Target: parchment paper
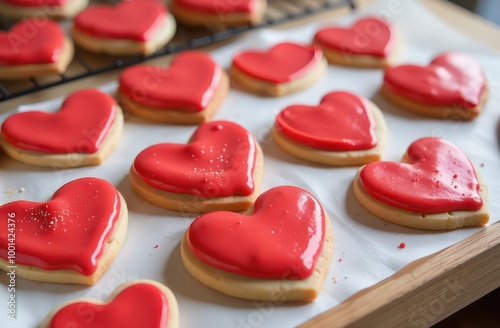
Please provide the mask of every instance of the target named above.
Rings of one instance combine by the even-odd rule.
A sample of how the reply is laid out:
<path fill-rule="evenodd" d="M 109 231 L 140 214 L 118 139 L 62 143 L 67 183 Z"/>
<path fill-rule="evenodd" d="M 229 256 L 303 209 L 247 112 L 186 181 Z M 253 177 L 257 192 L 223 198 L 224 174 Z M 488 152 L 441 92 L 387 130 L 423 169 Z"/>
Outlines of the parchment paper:
<path fill-rule="evenodd" d="M 332 221 L 335 235 L 335 249 L 332 264 L 320 296 L 310 304 L 277 304 L 246 301 L 228 297 L 203 285 L 190 276 L 181 262 L 179 244 L 182 235 L 194 216 L 166 211 L 150 204 L 132 191 L 127 174 L 134 157 L 147 146 L 161 142 L 186 143 L 195 128 L 150 123 L 133 117 L 127 117 L 123 137 L 115 150 L 105 163 L 99 166 L 58 171 L 21 164 L 4 155 L 0 157 L 0 201 L 4 203 L 19 199 L 45 201 L 64 183 L 83 176 L 99 177 L 114 183 L 127 201 L 130 215 L 128 232 L 122 248 L 108 271 L 96 285 L 91 287 L 33 282 L 17 277 L 17 321 L 8 321 L 6 311 L 0 311 L 0 327 L 36 327 L 50 310 L 63 302 L 80 297 L 92 297 L 103 301 L 115 287 L 128 280 L 143 278 L 158 280 L 171 288 L 179 302 L 181 327 L 189 328 L 202 327 L 291 327 L 306 321 L 316 315 L 337 305 L 353 294 L 390 276 L 412 261 L 440 250 L 477 232 L 480 228 L 443 232 L 428 232 L 404 228 L 383 221 L 371 215 L 358 204 L 352 192 L 351 183 L 357 168 L 328 168 L 307 163 L 289 156 L 278 148 L 268 135 L 276 114 L 286 106 L 298 103 L 314 105 L 327 93 L 334 90 L 348 90 L 372 99 L 383 110 L 388 126 L 388 143 L 382 159 L 395 161 L 399 160 L 411 142 L 423 136 L 438 136 L 450 140 L 466 152 L 488 183 L 492 216 L 490 224 L 499 219 L 500 201 L 500 162 L 497 132 L 500 97 L 500 61 L 497 53 L 458 33 L 435 17 L 415 1 L 382 1 L 360 13 L 352 13 L 340 19 L 322 21 L 289 30 L 256 30 L 211 54 L 226 69 L 237 51 L 249 48 L 266 48 L 281 41 L 310 42 L 317 28 L 330 24 L 349 24 L 361 15 L 378 14 L 390 19 L 397 27 L 403 40 L 400 61 L 426 64 L 438 53 L 451 50 L 468 52 L 483 65 L 489 80 L 491 94 L 484 111 L 477 120 L 467 123 L 448 122 L 424 118 L 409 114 L 391 105 L 378 94 L 383 72 L 377 69 L 360 69 L 331 66 L 323 79 L 305 91 L 279 98 L 258 97 L 233 88 L 214 119 L 225 119 L 235 121 L 250 130 L 262 145 L 266 157 L 262 191 L 281 185 L 295 185 L 309 190 L 321 201 Z M 35 109 L 56 110 L 61 99 L 37 104 L 29 104 L 13 110 L 22 111 Z M 0 300 L 6 310 L 7 293 L 7 276 L 1 273 Z M 104 91 L 115 92 L 116 83 L 100 86 Z M 397 248 L 402 241 L 407 248 Z"/>

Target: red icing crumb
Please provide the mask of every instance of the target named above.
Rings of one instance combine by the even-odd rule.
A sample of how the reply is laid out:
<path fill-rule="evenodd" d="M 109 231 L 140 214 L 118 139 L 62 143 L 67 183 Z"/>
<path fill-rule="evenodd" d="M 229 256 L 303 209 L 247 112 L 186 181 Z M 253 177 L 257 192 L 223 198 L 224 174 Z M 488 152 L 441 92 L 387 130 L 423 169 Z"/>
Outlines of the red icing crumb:
<path fill-rule="evenodd" d="M 400 243 L 399 246 L 400 249 L 404 249 L 406 246 L 406 244 L 404 243 Z"/>
<path fill-rule="evenodd" d="M 159 247 L 159 245 L 155 245 L 154 248 L 155 249 Z"/>
<path fill-rule="evenodd" d="M 338 262 L 341 262 L 342 260 L 342 258 L 339 258 Z"/>

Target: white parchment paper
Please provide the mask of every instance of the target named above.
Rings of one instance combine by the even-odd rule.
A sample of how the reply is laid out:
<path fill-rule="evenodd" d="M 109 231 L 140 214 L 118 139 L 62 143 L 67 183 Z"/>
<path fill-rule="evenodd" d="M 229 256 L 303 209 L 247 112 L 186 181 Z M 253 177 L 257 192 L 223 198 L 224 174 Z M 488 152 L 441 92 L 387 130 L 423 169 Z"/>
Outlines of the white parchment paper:
<path fill-rule="evenodd" d="M 309 43 L 318 28 L 329 24 L 349 24 L 357 18 L 369 14 L 383 15 L 396 25 L 403 39 L 400 61 L 426 64 L 438 53 L 451 50 L 468 52 L 481 63 L 489 79 L 491 94 L 484 111 L 476 121 L 467 123 L 447 122 L 424 118 L 403 112 L 385 101 L 378 93 L 383 71 L 375 69 L 359 69 L 331 66 L 323 79 L 303 92 L 279 98 L 262 98 L 233 89 L 214 119 L 225 119 L 237 122 L 249 129 L 262 145 L 266 157 L 262 191 L 281 185 L 294 185 L 307 189 L 319 198 L 332 220 L 335 236 L 335 249 L 332 264 L 320 296 L 310 304 L 276 304 L 245 301 L 226 296 L 203 285 L 190 276 L 181 263 L 179 245 L 182 235 L 194 217 L 164 210 L 150 204 L 134 193 L 128 180 L 128 170 L 135 156 L 146 147 L 159 142 L 185 143 L 196 128 L 155 124 L 132 117 L 127 117 L 123 137 L 109 159 L 100 166 L 58 171 L 21 164 L 4 155 L 0 155 L 0 202 L 4 203 L 19 199 L 45 201 L 63 184 L 79 177 L 92 176 L 105 179 L 115 184 L 128 203 L 130 218 L 128 232 L 122 248 L 108 271 L 96 285 L 91 287 L 33 282 L 17 278 L 17 321 L 7 320 L 7 275 L 0 274 L 0 327 L 35 327 L 57 305 L 77 297 L 92 297 L 103 301 L 115 287 L 128 280 L 143 278 L 158 280 L 171 288 L 179 302 L 181 327 L 189 328 L 206 327 L 289 327 L 297 325 L 337 305 L 353 294 L 393 274 L 410 262 L 440 250 L 477 232 L 480 228 L 443 232 L 428 232 L 403 228 L 383 221 L 371 215 L 358 204 L 351 189 L 351 183 L 357 168 L 328 168 L 310 164 L 287 155 L 274 144 L 268 134 L 277 113 L 286 106 L 298 103 L 316 105 L 325 93 L 335 90 L 348 90 L 372 99 L 383 111 L 388 124 L 388 144 L 382 159 L 395 161 L 399 160 L 411 142 L 423 136 L 438 136 L 450 140 L 464 150 L 488 182 L 492 217 L 490 224 L 500 219 L 500 161 L 497 129 L 500 113 L 500 61 L 497 53 L 458 33 L 435 17 L 415 1 L 380 1 L 374 6 L 338 19 L 322 21 L 290 30 L 262 30 L 253 32 L 213 52 L 213 57 L 227 69 L 235 52 L 249 48 L 266 48 L 278 42 L 289 41 Z M 39 109 L 56 111 L 61 99 L 37 104 L 28 104 L 9 112 Z M 116 83 L 102 86 L 104 91 L 115 92 Z M 398 249 L 400 242 L 406 243 L 406 248 Z"/>

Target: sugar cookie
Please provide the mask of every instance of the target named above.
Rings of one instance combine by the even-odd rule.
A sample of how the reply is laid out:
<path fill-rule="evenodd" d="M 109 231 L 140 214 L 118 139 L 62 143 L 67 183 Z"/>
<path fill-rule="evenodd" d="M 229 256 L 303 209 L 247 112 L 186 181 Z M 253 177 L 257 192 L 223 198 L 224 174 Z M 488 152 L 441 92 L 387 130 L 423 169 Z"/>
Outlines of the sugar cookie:
<path fill-rule="evenodd" d="M 1 125 L 0 144 L 9 156 L 21 162 L 32 165 L 59 168 L 66 168 L 101 164 L 109 155 L 121 138 L 123 127 L 123 113 L 112 97 L 96 89 L 84 89 L 71 94 L 64 102 L 58 112 L 53 113 L 38 111 L 30 111 L 13 114 Z"/>
<path fill-rule="evenodd" d="M 192 276 L 204 284 L 225 294 L 239 298 L 280 302 L 291 301 L 312 301 L 317 297 L 328 272 L 333 252 L 333 232 L 330 220 L 319 202 L 308 192 L 298 187 L 280 186 L 263 193 L 245 215 L 229 212 L 214 212 L 202 215 L 192 223 L 184 235 L 181 244 L 181 252 L 183 263 Z"/>
<path fill-rule="evenodd" d="M 217 28 L 232 27 L 250 24 L 255 25 L 262 21 L 267 5 L 267 0 L 241 0 L 237 1 L 227 0 L 221 0 L 217 1 L 209 0 L 173 0 L 170 5 L 173 14 L 180 23 L 191 26 L 203 26 L 211 28 Z"/>
<path fill-rule="evenodd" d="M 89 51 L 111 55 L 135 55 L 142 54 L 147 55 L 155 52 L 168 43 L 175 33 L 176 29 L 175 20 L 161 1 L 153 0 L 133 0 L 121 2 L 115 6 L 105 5 L 96 5 L 90 6 L 76 16 L 74 20 L 73 33 L 73 39 L 77 45 Z"/>
<path fill-rule="evenodd" d="M 117 95 L 119 102 L 124 109 L 128 110 L 133 114 L 157 122 L 180 124 L 198 124 L 208 121 L 217 111 L 224 100 L 229 88 L 229 81 L 227 75 L 221 67 L 206 53 L 191 51 L 185 51 L 175 57 L 168 68 L 155 67 L 142 65 L 129 68 L 122 73 L 119 80 L 119 89 Z"/>
<path fill-rule="evenodd" d="M 0 206 L 0 221 L 6 229 L 0 235 L 0 269 L 9 271 L 9 265 L 16 265 L 16 276 L 32 280 L 59 283 L 73 283 L 91 285 L 95 284 L 112 263 L 120 248 L 127 231 L 128 214 L 126 202 L 115 187 L 108 182 L 97 178 L 82 178 L 67 183 L 57 190 L 49 201 L 42 203 L 20 200 Z M 9 257 L 8 247 L 10 238 L 15 238 L 15 258 Z"/>
<path fill-rule="evenodd" d="M 38 17 L 70 18 L 74 16 L 88 5 L 88 0 L 0 0 L 0 15 L 10 18 L 15 19 L 26 17 Z"/>
<path fill-rule="evenodd" d="M 0 32 L 0 80 L 9 80 L 24 79 L 54 74 L 63 74 L 73 58 L 74 52 L 73 42 L 67 38 L 58 23 L 48 20 L 41 21 L 26 19 L 14 25 L 10 31 L 6 32 Z"/>
<path fill-rule="evenodd" d="M 486 224 L 489 220 L 488 195 L 486 184 L 467 157 L 460 149 L 448 141 L 437 138 L 424 138 L 416 141 L 410 145 L 401 163 L 391 162 L 379 162 L 371 163 L 360 169 L 354 181 L 354 192 L 358 200 L 368 211 L 384 220 L 407 227 L 428 230 L 446 230 L 472 226 L 480 226 Z"/>
<path fill-rule="evenodd" d="M 375 104 L 363 97 L 345 91 L 337 91 L 325 95 L 318 106 L 295 105 L 287 107 L 277 115 L 275 124 L 272 133 L 275 141 L 279 147 L 294 156 L 315 163 L 336 166 L 360 165 L 380 160 L 386 141 L 387 127 L 382 113 Z"/>
<path fill-rule="evenodd" d="M 59 306 L 46 316 L 39 328 L 62 328 L 77 327 L 81 328 L 110 327 L 179 328 L 179 311 L 176 299 L 171 290 L 162 284 L 151 280 L 134 280 L 123 284 L 116 288 L 105 302 L 88 298 L 82 298 L 67 302 Z"/>
<path fill-rule="evenodd" d="M 150 146 L 137 155 L 132 166 L 129 174 L 133 188 L 140 196 L 156 205 L 170 210 L 182 212 L 208 212 L 216 210 L 240 211 L 248 209 L 257 197 L 263 173 L 263 156 L 262 151 L 252 135 L 244 128 L 234 123 L 226 121 L 215 121 L 200 125 L 186 145 L 182 144 L 164 143 Z"/>
<path fill-rule="evenodd" d="M 358 67 L 378 68 L 388 66 L 392 62 L 397 50 L 397 38 L 395 29 L 392 25 L 381 19 L 374 17 L 368 17 L 356 21 L 352 27 L 345 28 L 336 26 L 323 28 L 317 32 L 314 38 L 314 42 L 322 48 L 324 55 L 330 63 Z"/>
<path fill-rule="evenodd" d="M 293 43 L 281 43 L 274 46 L 267 52 L 256 51 L 250 50 L 241 52 L 235 55 L 230 70 L 230 74 L 232 79 L 246 89 L 252 92 L 278 97 L 283 95 L 300 91 L 309 87 L 322 77 L 326 69 L 327 65 L 326 61 L 323 57 L 321 49 L 316 46 L 305 46 Z"/>
<path fill-rule="evenodd" d="M 481 67 L 477 61 L 467 54 L 450 52 L 438 56 L 432 60 L 429 66 L 405 65 L 391 67 L 386 70 L 381 91 L 391 102 L 406 110 L 425 116 L 448 120 L 471 120 L 479 115 L 488 97 L 488 88 L 487 81 Z"/>

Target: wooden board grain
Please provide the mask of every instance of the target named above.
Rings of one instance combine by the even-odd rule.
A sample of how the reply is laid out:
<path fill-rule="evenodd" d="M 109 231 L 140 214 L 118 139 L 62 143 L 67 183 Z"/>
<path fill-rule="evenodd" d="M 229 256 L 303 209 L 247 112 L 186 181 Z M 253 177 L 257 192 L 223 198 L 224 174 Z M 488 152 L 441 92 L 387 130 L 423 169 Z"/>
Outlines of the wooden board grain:
<path fill-rule="evenodd" d="M 500 286 L 500 263 L 499 259 L 500 249 L 500 222 L 483 229 L 471 236 L 439 252 L 412 262 L 392 276 L 371 287 L 357 293 L 338 306 L 301 325 L 300 328 L 369 327 L 427 327 L 438 322 L 467 305 Z"/>

